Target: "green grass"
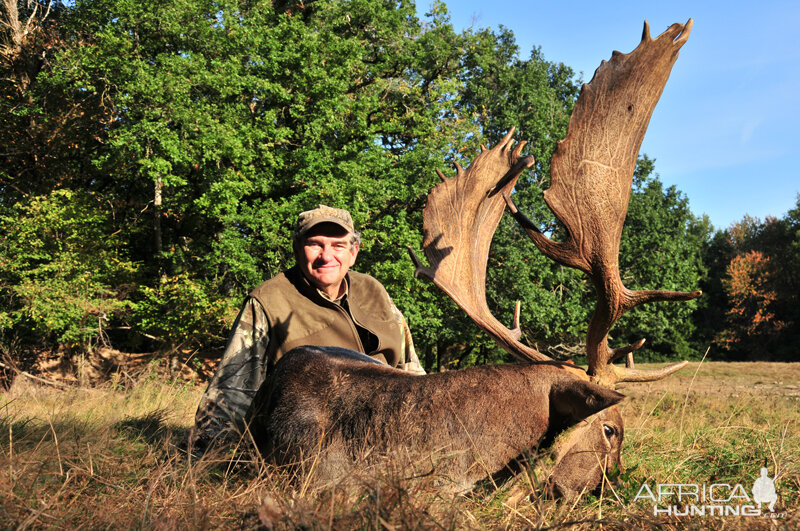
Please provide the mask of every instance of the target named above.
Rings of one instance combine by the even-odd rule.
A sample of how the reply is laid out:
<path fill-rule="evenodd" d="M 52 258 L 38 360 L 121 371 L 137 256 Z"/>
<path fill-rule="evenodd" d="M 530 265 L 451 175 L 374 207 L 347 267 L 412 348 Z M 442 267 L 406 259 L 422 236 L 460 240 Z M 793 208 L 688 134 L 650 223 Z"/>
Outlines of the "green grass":
<path fill-rule="evenodd" d="M 0 528 L 182 529 L 229 528 L 391 529 L 546 528 L 592 529 L 602 525 L 610 529 L 708 529 L 795 529 L 800 523 L 800 363 L 696 363 L 662 382 L 628 385 L 619 389 L 629 397 L 620 404 L 625 421 L 624 468 L 615 487 L 606 486 L 600 496 L 584 495 L 572 500 L 546 500 L 535 486 L 541 479 L 542 470 L 496 488 L 490 485 L 455 499 L 440 492 L 429 478 L 403 482 L 390 472 L 356 479 L 357 488 L 317 490 L 291 480 L 286 472 L 254 460 L 231 460 L 231 455 L 208 455 L 198 461 L 187 460 L 179 448 L 204 388 L 181 382 L 166 383 L 151 370 L 134 381 L 117 379 L 101 388 L 53 389 L 19 377 L 11 390 L 0 396 Z M 773 522 L 763 518 L 654 516 L 652 502 L 633 500 L 643 483 L 741 484 L 748 493 L 765 463 L 776 482 L 779 500 L 775 511 L 787 515 Z"/>

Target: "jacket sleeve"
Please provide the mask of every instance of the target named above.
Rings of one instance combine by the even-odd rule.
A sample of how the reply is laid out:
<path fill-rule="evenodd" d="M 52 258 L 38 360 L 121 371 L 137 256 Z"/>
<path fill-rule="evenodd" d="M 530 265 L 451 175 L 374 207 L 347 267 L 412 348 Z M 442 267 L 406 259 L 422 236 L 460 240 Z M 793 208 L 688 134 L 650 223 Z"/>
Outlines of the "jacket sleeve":
<path fill-rule="evenodd" d="M 258 389 L 264 381 L 268 361 L 266 353 L 269 340 L 269 324 L 266 314 L 259 302 L 252 298 L 247 298 L 235 322 L 222 359 L 199 404 L 195 419 L 194 437 L 204 439 L 208 441 L 238 437 L 244 426 L 245 415 Z"/>
<path fill-rule="evenodd" d="M 403 337 L 403 353 L 404 357 L 403 361 L 399 364 L 398 368 L 411 373 L 423 375 L 426 373 L 420 363 L 414 347 L 413 340 L 409 327 L 404 317 L 400 311 L 390 298 L 391 309 L 401 329 Z"/>

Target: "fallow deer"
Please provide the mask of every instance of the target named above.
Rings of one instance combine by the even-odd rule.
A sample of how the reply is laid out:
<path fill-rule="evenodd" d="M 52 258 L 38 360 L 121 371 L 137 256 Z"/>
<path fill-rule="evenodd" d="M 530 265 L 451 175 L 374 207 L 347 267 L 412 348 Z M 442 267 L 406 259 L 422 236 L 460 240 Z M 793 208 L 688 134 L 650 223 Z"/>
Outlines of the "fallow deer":
<path fill-rule="evenodd" d="M 422 376 L 409 375 L 376 363 L 366 356 L 345 349 L 299 347 L 280 360 L 254 402 L 250 431 L 263 455 L 282 464 L 311 458 L 322 475 L 334 479 L 345 473 L 346 465 L 361 457 L 403 453 L 414 456 L 439 455 L 437 474 L 451 478 L 453 490 L 467 489 L 478 480 L 501 471 L 514 460 L 566 428 L 595 415 L 572 433 L 561 449 L 549 486 L 560 493 L 591 489 L 601 481 L 606 465 L 619 462 L 624 423 L 615 405 L 623 396 L 612 390 L 616 382 L 651 381 L 666 377 L 688 363 L 683 361 L 652 372 L 634 370 L 631 353 L 645 341 L 613 349 L 608 346 L 608 334 L 615 321 L 633 307 L 644 302 L 690 300 L 701 292 L 631 291 L 621 281 L 618 262 L 619 246 L 637 156 L 649 120 L 692 24 L 691 18 L 685 25 L 675 24 L 653 40 L 646 22 L 641 44 L 630 54 L 615 53 L 598 68 L 591 82 L 584 86 L 570 120 L 567 136 L 559 142 L 551 163 L 551 187 L 544 192 L 545 201 L 563 225 L 567 236 L 563 242 L 550 241 L 516 206 L 510 196 L 522 171 L 533 165 L 533 156 L 522 156 L 523 141 L 512 150 L 514 128 L 492 149 L 484 148 L 467 170 L 458 165 L 456 177 L 443 179 L 430 193 L 423 215 L 423 248 L 431 266 L 423 266 L 412 251 L 417 275 L 428 277 L 504 348 L 524 364 L 485 366 Z M 520 341 L 519 304 L 510 330 L 490 314 L 485 295 L 486 266 L 492 238 L 506 207 L 543 253 L 559 263 L 585 271 L 595 285 L 598 301 L 586 337 L 587 370 L 555 361 Z M 626 355 L 629 360 L 625 369 L 612 364 Z"/>

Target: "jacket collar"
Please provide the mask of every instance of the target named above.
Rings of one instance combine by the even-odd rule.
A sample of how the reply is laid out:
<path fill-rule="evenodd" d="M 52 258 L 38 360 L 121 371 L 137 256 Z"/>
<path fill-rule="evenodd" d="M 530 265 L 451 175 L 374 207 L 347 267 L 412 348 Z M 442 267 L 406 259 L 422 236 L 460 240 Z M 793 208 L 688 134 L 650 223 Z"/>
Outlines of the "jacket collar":
<path fill-rule="evenodd" d="M 289 280 L 298 290 L 302 294 L 311 300 L 320 303 L 324 303 L 340 305 L 347 299 L 350 289 L 350 282 L 349 273 L 344 277 L 345 287 L 345 292 L 341 297 L 334 299 L 329 298 L 326 293 L 311 284 L 307 277 L 303 273 L 297 265 L 295 265 L 287 271 L 286 275 Z"/>

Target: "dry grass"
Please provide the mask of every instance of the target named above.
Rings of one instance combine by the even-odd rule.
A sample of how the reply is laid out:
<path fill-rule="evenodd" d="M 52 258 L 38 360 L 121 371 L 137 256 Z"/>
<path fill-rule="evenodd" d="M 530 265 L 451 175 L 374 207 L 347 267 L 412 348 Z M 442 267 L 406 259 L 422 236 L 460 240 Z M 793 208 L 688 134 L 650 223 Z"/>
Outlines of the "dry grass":
<path fill-rule="evenodd" d="M 315 490 L 293 481 L 281 470 L 231 454 L 207 456 L 194 462 L 178 450 L 203 388 L 181 383 L 165 383 L 152 372 L 125 386 L 112 383 L 103 388 L 62 390 L 43 387 L 22 378 L 0 400 L 0 528 L 192 528 L 392 528 L 555 528 L 588 529 L 603 525 L 610 529 L 735 528 L 794 529 L 800 524 L 800 364 L 705 362 L 699 369 L 696 363 L 662 383 L 631 385 L 621 390 L 630 397 L 621 404 L 626 423 L 625 466 L 617 487 L 606 486 L 600 495 L 585 495 L 573 500 L 546 500 L 538 494 L 536 474 L 521 477 L 514 485 L 484 486 L 470 495 L 452 498 L 437 491 L 432 480 L 400 481 L 397 474 L 356 478 L 358 487 L 354 492 L 341 489 Z M 779 520 L 751 517 L 697 517 L 693 519 L 653 515 L 652 503 L 633 501 L 642 483 L 742 484 L 748 492 L 765 462 L 772 476 L 780 472 L 776 484 L 780 498 L 775 510 L 786 515 Z M 533 490 L 532 501 L 511 502 Z"/>

